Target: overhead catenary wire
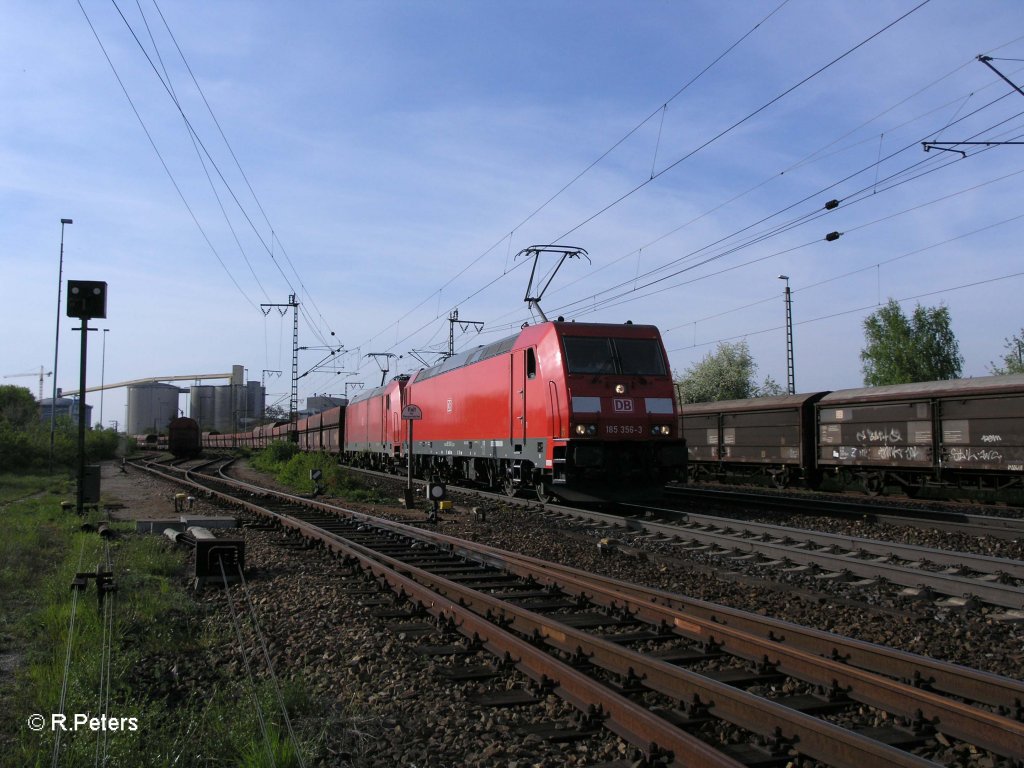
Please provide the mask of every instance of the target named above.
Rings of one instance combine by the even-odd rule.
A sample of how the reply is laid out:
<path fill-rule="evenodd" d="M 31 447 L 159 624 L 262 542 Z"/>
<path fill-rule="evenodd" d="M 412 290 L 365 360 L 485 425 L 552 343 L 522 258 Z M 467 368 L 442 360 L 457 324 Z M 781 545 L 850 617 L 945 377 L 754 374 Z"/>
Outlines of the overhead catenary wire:
<path fill-rule="evenodd" d="M 991 223 L 986 225 L 900 254 L 889 258 L 812 283 L 802 287 L 792 288 L 793 295 L 868 271 L 875 270 L 885 265 L 927 252 L 935 249 L 991 230 L 1024 219 L 1024 213 Z M 667 334 L 685 327 L 721 317 L 775 300 L 778 296 L 769 297 L 692 320 L 685 321 L 663 329 L 663 333 Z M 716 275 L 702 276 L 691 282 L 715 276 L 722 273 L 716 273 Z M 1010 175 L 1024 173 L 1023 169 Z"/>
<path fill-rule="evenodd" d="M 511 244 L 514 233 L 534 218 L 604 160 L 645 125 L 667 105 L 676 99 L 714 66 L 719 63 L 751 35 L 788 4 L 789 0 L 784 1 L 747 31 L 680 88 L 660 106 L 637 124 L 568 182 L 537 207 L 499 239 L 454 276 L 398 319 L 392 325 L 399 323 L 425 304 L 432 297 L 451 285 L 460 277 L 503 243 L 508 241 L 508 256 L 511 256 Z M 519 264 L 508 269 L 508 258 L 506 258 L 506 266 L 501 274 L 482 288 L 463 300 L 463 304 L 497 282 L 505 275 L 519 268 Z M 388 325 L 378 334 L 368 339 L 363 343 L 372 343 L 392 326 Z M 435 319 L 443 314 L 439 306 Z M 446 312 L 457 306 L 459 302 L 444 311 Z M 421 326 L 416 332 L 422 331 L 425 326 Z M 403 340 L 408 340 L 409 334 Z"/>
<path fill-rule="evenodd" d="M 76 0 L 93 34 L 119 85 L 149 142 L 182 202 L 207 245 L 237 290 L 251 306 L 258 309 L 257 303 L 251 298 L 241 286 L 223 260 L 213 244 L 169 167 L 117 70 L 81 1 Z"/>
<path fill-rule="evenodd" d="M 898 303 L 902 303 L 987 285 L 1002 281 L 1024 277 L 1024 272 L 1017 272 L 960 284 L 895 299 Z M 783 324 L 769 327 L 694 344 L 687 346 L 669 348 L 668 352 L 673 352 L 725 343 L 739 339 L 745 339 L 750 337 L 779 331 L 783 329 Z M 864 312 L 875 308 L 877 304 L 870 304 L 861 306 L 795 322 L 797 326 L 808 325 L 843 316 Z"/>
<path fill-rule="evenodd" d="M 394 328 L 396 341 L 395 344 L 396 347 L 401 341 L 411 339 L 416 333 L 421 332 L 425 329 L 429 328 L 430 323 L 436 321 L 436 318 L 429 322 L 416 328 L 417 323 L 409 323 L 405 321 L 407 317 L 411 316 L 412 312 L 411 310 L 392 326 L 388 326 Z M 439 315 L 443 314 L 443 309 L 441 303 L 441 291 L 449 287 L 453 281 L 464 274 L 466 270 L 464 269 L 448 282 L 444 286 L 442 289 L 431 294 L 428 301 L 432 299 L 436 296 L 438 300 L 438 313 Z M 479 290 L 472 293 L 470 298 L 475 297 L 491 286 L 500 279 L 500 276 L 493 281 L 489 282 Z M 510 234 L 502 237 L 496 244 L 495 247 L 500 246 L 500 244 L 507 241 L 510 249 L 511 248 L 512 238 L 512 234 L 510 231 Z M 639 270 L 640 265 L 638 259 L 638 268 L 637 273 L 633 276 L 634 288 L 638 286 L 639 284 L 638 280 L 643 280 L 643 275 Z M 276 246 L 274 244 L 276 237 L 272 231 L 269 240 L 271 251 L 276 250 Z M 663 117 L 665 113 L 664 108 L 666 102 L 660 106 L 651 114 L 654 115 L 661 114 Z M 315 323 L 312 322 L 314 318 L 305 314 L 303 309 L 303 317 L 311 321 L 310 326 L 315 328 Z M 262 206 L 259 206 L 259 200 L 256 204 L 260 207 L 260 211 L 263 215 L 263 216 L 266 221 L 266 213 L 263 211 Z M 813 220 L 811 217 L 819 214 L 814 214 L 808 213 L 803 215 L 809 218 L 808 219 Z M 881 165 L 877 164 L 873 166 L 877 174 Z M 766 237 L 771 236 L 770 232 L 766 232 L 760 235 Z M 294 265 L 291 265 L 289 260 L 289 264 L 297 278 L 298 273 L 294 271 Z M 957 111 L 967 103 L 965 99 L 961 104 Z M 661 147 L 660 140 L 656 151 L 660 151 Z M 777 8 L 772 12 L 774 13 L 780 9 L 784 3 Z M 785 226 L 792 222 L 787 222 L 786 224 L 778 225 L 781 226 Z M 919 5 L 911 11 L 916 10 L 921 6 Z M 455 306 L 459 303 L 457 302 L 450 306 Z M 410 332 L 409 328 L 411 327 L 415 328 Z M 653 166 L 652 167 L 652 176 L 654 175 Z M 232 150 L 232 155 L 234 158 L 234 153 Z M 405 333 L 400 333 L 400 329 Z M 248 184 L 248 179 L 246 179 L 246 183 Z M 218 130 L 220 126 L 218 122 Z M 159 6 L 156 7 L 159 11 Z M 955 112 L 954 117 L 957 116 Z M 237 158 L 235 158 L 236 162 L 237 164 Z M 251 191 L 251 185 L 249 185 L 250 189 Z M 490 249 L 487 253 L 491 252 Z M 155 1 L 153 5 L 156 5 Z M 223 131 L 221 131 L 221 132 L 223 136 Z M 515 233 L 515 230 L 511 231 Z M 421 305 L 417 305 L 418 308 Z M 191 75 L 191 68 L 190 70 L 189 69 Z M 203 96 L 205 102 L 205 95 L 204 97 Z M 286 251 L 285 254 L 287 256 Z M 283 252 L 283 245 L 282 250 Z M 301 286 L 301 279 L 300 284 Z"/>
<path fill-rule="evenodd" d="M 559 308 L 558 311 L 566 312 L 576 305 L 587 305 L 575 317 L 592 313 L 598 309 L 604 309 L 643 299 L 670 289 L 711 277 L 820 243 L 820 238 L 762 256 L 737 265 L 732 265 L 715 272 L 707 273 L 684 283 L 645 293 L 639 291 L 660 284 L 666 280 L 710 263 L 764 241 L 779 232 L 770 232 L 729 248 L 722 252 L 707 257 L 701 261 L 681 268 L 669 274 L 653 279 L 649 282 L 630 291 L 625 291 L 597 300 L 597 296 L 590 296 Z M 903 209 L 845 229 L 845 235 L 880 223 L 981 188 L 990 184 L 1017 176 L 1022 171 L 1016 171 L 976 185 Z M 792 226 L 802 225 L 827 215 L 827 211 L 818 211 L 809 219 L 801 219 Z M 860 201 L 852 199 L 851 204 Z"/>
<path fill-rule="evenodd" d="M 920 142 L 915 140 L 892 152 L 880 161 L 867 165 L 828 185 L 764 217 L 709 244 L 691 251 L 656 268 L 610 287 L 598 293 L 587 296 L 569 304 L 561 306 L 558 311 L 567 311 L 577 304 L 592 304 L 602 295 L 634 285 L 637 280 L 650 278 L 655 282 L 661 282 L 665 277 L 654 280 L 654 276 L 676 264 L 692 258 L 715 246 L 722 245 L 747 231 L 815 198 L 819 199 L 839 185 L 869 171 L 880 162 L 885 162 L 905 152 L 919 148 Z M 873 195 L 896 186 L 895 180 L 917 168 L 927 165 L 938 166 L 926 172 L 931 172 L 956 162 L 960 158 L 926 156 L 874 183 L 866 185 L 840 199 L 845 208 L 867 197 L 869 192 Z M 768 238 L 826 215 L 829 211 L 821 209 L 820 205 L 810 211 L 770 230 L 755 235 L 739 246 L 730 246 L 729 252 L 761 242 Z M 1000 101 L 1007 96 L 1002 95 L 989 104 Z M 628 292 L 622 292 L 611 297 L 616 299 Z M 678 270 L 667 277 L 678 275 Z M 888 186 L 878 189 L 880 183 Z M 1024 113 L 1016 113 L 1015 118 Z M 912 178 L 899 183 L 907 183 Z"/>
<path fill-rule="evenodd" d="M 214 170 L 237 207 L 239 212 L 246 221 L 255 236 L 269 257 L 290 290 L 292 294 L 298 294 L 298 292 L 274 255 L 274 251 L 261 234 L 252 219 L 248 212 L 236 193 L 232 185 L 226 178 L 219 165 L 196 130 L 173 90 L 169 77 L 165 78 L 148 52 L 132 26 L 118 4 L 116 0 L 111 0 L 112 4 L 116 10 L 152 69 L 178 111 L 184 122 L 188 130 L 191 139 L 195 145 L 203 151 L 200 154 L 200 159 L 205 171 L 207 161 Z M 194 77 L 181 49 L 178 47 L 179 52 L 185 65 L 189 72 L 193 77 L 193 81 L 199 89 L 203 99 L 211 113 L 215 123 L 220 131 L 220 126 L 207 101 L 199 86 L 198 82 Z M 221 203 L 221 209 L 226 219 L 229 219 L 229 226 L 247 264 L 249 264 L 248 259 L 233 227 L 230 223 L 229 218 Z M 259 208 L 260 212 L 266 217 L 264 209 L 259 203 L 254 191 L 242 171 L 242 175 Z M 323 341 L 326 343 L 326 339 L 321 335 L 315 323 L 310 321 L 310 330 Z M 225 142 L 228 146 L 231 156 L 240 167 L 236 157 L 221 129 L 221 134 Z M 160 16 L 173 40 L 173 33 L 171 33 L 169 25 L 161 11 Z M 260 287 L 266 295 L 266 291 L 256 276 L 250 265 L 250 270 Z M 280 243 L 272 229 L 271 231 L 271 239 Z M 298 276 L 289 257 L 288 261 L 294 273 Z M 219 205 L 220 203 L 220 198 L 215 191 Z M 178 43 L 174 40 L 176 48 Z M 287 255 L 282 246 L 282 251 Z M 210 180 L 211 186 L 213 186 L 211 178 Z M 203 161 L 203 156 L 207 158 Z"/>
<path fill-rule="evenodd" d="M 958 67 L 877 114 L 868 120 L 825 145 L 741 192 L 725 200 L 700 214 L 646 242 L 637 248 L 625 253 L 581 277 L 568 281 L 552 290 L 552 294 L 560 293 L 582 281 L 591 279 L 595 274 L 640 252 L 651 247 L 759 189 L 784 176 L 789 175 L 809 164 L 849 150 L 870 139 L 865 139 L 825 154 L 825 151 L 900 106 L 975 62 L 973 58 Z M 900 124 L 889 126 L 886 130 L 890 132 L 900 129 L 937 111 L 950 104 L 960 103 L 965 97 L 958 98 L 927 111 Z M 831 188 L 833 184 L 804 197 L 772 215 L 778 215 L 796 205 L 821 196 Z M 894 157 L 898 152 L 885 157 L 878 157 L 875 164 L 861 170 L 866 171 L 873 167 L 877 171 L 881 165 Z M 919 142 L 915 141 L 903 147 L 903 151 L 915 150 L 919 148 Z M 977 89 L 974 94 L 996 86 L 995 82 Z M 1003 100 L 1001 96 L 991 102 L 989 106 Z M 751 226 L 755 226 L 769 219 L 762 219 Z"/>
<path fill-rule="evenodd" d="M 550 242 L 560 242 L 587 224 L 603 214 L 696 154 L 709 146 L 824 72 L 917 11 L 931 0 L 923 0 L 911 9 L 854 45 L 822 66 L 714 136 L 702 143 L 647 179 L 583 220 Z M 460 303 L 468 301 L 496 283 L 503 277 L 517 268 L 513 267 L 490 281 L 464 299 Z M 434 317 L 401 340 L 406 341 L 436 320 Z M 657 110 L 651 114 L 657 114 Z"/>

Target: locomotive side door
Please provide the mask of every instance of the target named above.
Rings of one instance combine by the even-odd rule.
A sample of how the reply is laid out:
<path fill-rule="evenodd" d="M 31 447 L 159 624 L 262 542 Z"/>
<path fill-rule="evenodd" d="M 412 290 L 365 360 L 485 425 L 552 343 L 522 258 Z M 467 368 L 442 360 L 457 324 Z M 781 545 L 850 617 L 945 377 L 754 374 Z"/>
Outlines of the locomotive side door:
<path fill-rule="evenodd" d="M 526 355 L 530 350 L 516 350 L 512 355 L 510 390 L 511 408 L 510 438 L 514 453 L 518 454 L 522 452 L 526 437 L 527 420 L 526 415 L 526 386 L 527 374 Z"/>

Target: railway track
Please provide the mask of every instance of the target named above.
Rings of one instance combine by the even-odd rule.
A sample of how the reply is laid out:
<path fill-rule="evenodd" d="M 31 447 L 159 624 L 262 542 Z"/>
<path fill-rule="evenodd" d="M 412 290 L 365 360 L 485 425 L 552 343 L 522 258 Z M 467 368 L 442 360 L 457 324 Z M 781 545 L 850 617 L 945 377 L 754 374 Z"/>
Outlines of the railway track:
<path fill-rule="evenodd" d="M 784 765 L 797 754 L 829 766 L 935 765 L 912 752 L 934 736 L 966 742 L 990 753 L 996 764 L 1010 765 L 1024 753 L 1023 684 L 1008 679 L 649 590 L 422 529 L 222 479 L 192 477 L 194 487 L 274 521 L 333 550 L 496 655 L 509 659 L 544 691 L 553 691 L 653 757 L 683 765 Z M 864 709 L 883 711 L 885 726 L 869 726 L 863 715 Z"/>
<path fill-rule="evenodd" d="M 680 501 L 697 502 L 706 505 L 725 505 L 747 509 L 768 509 L 774 512 L 791 512 L 806 515 L 816 515 L 847 518 L 896 526 L 913 527 L 924 525 L 940 530 L 975 536 L 988 536 L 1007 539 L 1024 539 L 1024 520 L 1019 509 L 1007 509 L 1007 516 L 969 514 L 956 511 L 914 507 L 896 507 L 858 501 L 823 499 L 819 496 L 809 497 L 779 493 L 759 493 L 729 489 L 714 489 L 691 486 L 666 486 L 665 497 Z"/>
<path fill-rule="evenodd" d="M 642 508 L 647 513 L 675 518 L 674 522 L 660 522 L 642 517 L 626 517 L 550 505 L 546 513 L 599 525 L 622 535 L 653 538 L 680 552 L 695 552 L 763 568 L 810 575 L 822 580 L 842 581 L 863 590 L 891 583 L 903 587 L 903 596 L 918 599 L 945 596 L 945 604 L 955 608 L 983 604 L 1008 608 L 1008 619 L 1024 618 L 1024 563 L 1017 560 L 800 529 L 708 515 Z"/>
<path fill-rule="evenodd" d="M 810 578 L 861 591 L 898 586 L 900 597 L 910 600 L 932 600 L 940 606 L 965 610 L 989 605 L 1003 610 L 1000 619 L 1011 621 L 1024 620 L 1024 561 L 792 527 L 641 505 L 620 504 L 618 513 L 605 513 L 583 508 L 548 503 L 543 506 L 545 514 L 606 529 L 609 536 L 618 536 L 631 541 L 642 540 L 678 554 L 699 554 L 728 563 Z M 1009 541 L 1024 539 L 1024 520 L 937 512 L 939 521 L 885 512 L 858 502 L 834 502 L 837 513 L 862 520 L 914 527 L 928 526 L 972 536 L 990 535 Z M 753 498 L 756 506 L 767 506 L 777 498 L 782 500 L 782 509 L 833 515 L 833 507 L 819 508 L 819 501 L 714 490 L 711 498 L 743 505 Z M 539 503 L 467 488 L 458 490 L 480 497 L 533 506 Z M 368 470 L 351 470 L 395 482 L 395 476 Z M 706 499 L 706 493 L 697 493 L 696 498 Z M 678 489 L 683 497 L 687 489 Z"/>

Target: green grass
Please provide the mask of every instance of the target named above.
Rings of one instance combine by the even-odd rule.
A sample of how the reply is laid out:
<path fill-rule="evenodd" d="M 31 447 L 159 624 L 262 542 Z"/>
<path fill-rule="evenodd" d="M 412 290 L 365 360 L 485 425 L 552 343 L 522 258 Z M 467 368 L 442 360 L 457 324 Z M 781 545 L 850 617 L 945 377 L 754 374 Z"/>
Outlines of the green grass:
<path fill-rule="evenodd" d="M 38 495 L 58 494 L 65 492 L 69 484 L 65 471 L 61 470 L 59 475 L 52 477 L 4 473 L 0 473 L 0 505 Z"/>
<path fill-rule="evenodd" d="M 322 474 L 321 484 L 324 494 L 356 502 L 383 503 L 389 500 L 384 495 L 338 465 L 336 457 L 325 453 L 301 453 L 290 444 L 279 441 L 252 455 L 249 463 L 253 468 L 271 475 L 277 481 L 298 493 L 312 493 L 315 487 L 310 477 L 311 469 L 319 469 Z"/>
<path fill-rule="evenodd" d="M 49 726 L 36 733 L 26 725 L 33 712 L 48 718 L 59 711 L 73 601 L 71 583 L 77 572 L 92 572 L 110 556 L 119 590 L 106 598 L 114 614 L 109 717 L 135 718 L 136 729 L 102 733 L 87 728 L 62 733 L 59 765 L 97 765 L 97 753 L 107 754 L 107 766 L 270 766 L 269 749 L 277 766 L 298 765 L 291 741 L 282 737 L 283 723 L 275 694 L 264 680 L 253 685 L 226 664 L 226 646 L 234 646 L 229 622 L 212 603 L 199 601 L 184 586 L 185 555 L 160 536 L 137 536 L 131 523 L 114 524 L 122 538 L 108 543 L 93 532 L 79 531 L 81 519 L 60 509 L 56 488 L 45 478 L 23 478 L 20 487 L 42 494 L 0 507 L 0 596 L 0 658 L 16 661 L 14 677 L 0 674 L 0 765 L 50 765 L 56 739 Z M 77 597 L 64 714 L 98 716 L 104 615 L 99 608 L 94 578 Z M 301 681 L 286 684 L 285 694 L 292 720 L 313 709 Z M 257 696 L 268 721 L 269 748 L 265 746 L 252 701 Z M 308 760 L 315 753 L 308 738 L 302 747 Z M 178 669 L 184 671 L 188 681 L 177 682 Z"/>

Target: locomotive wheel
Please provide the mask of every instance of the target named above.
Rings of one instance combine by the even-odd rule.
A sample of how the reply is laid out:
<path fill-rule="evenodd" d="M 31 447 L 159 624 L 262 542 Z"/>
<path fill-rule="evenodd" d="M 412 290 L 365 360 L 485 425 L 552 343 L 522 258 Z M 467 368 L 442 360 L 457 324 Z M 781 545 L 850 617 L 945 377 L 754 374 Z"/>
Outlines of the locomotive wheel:
<path fill-rule="evenodd" d="M 510 497 L 515 497 L 518 489 L 511 477 L 507 477 L 503 480 L 502 487 L 505 494 Z"/>
<path fill-rule="evenodd" d="M 539 501 L 544 504 L 548 504 L 555 500 L 555 496 L 552 492 L 550 482 L 542 479 L 537 482 L 535 486 L 536 494 Z"/>

